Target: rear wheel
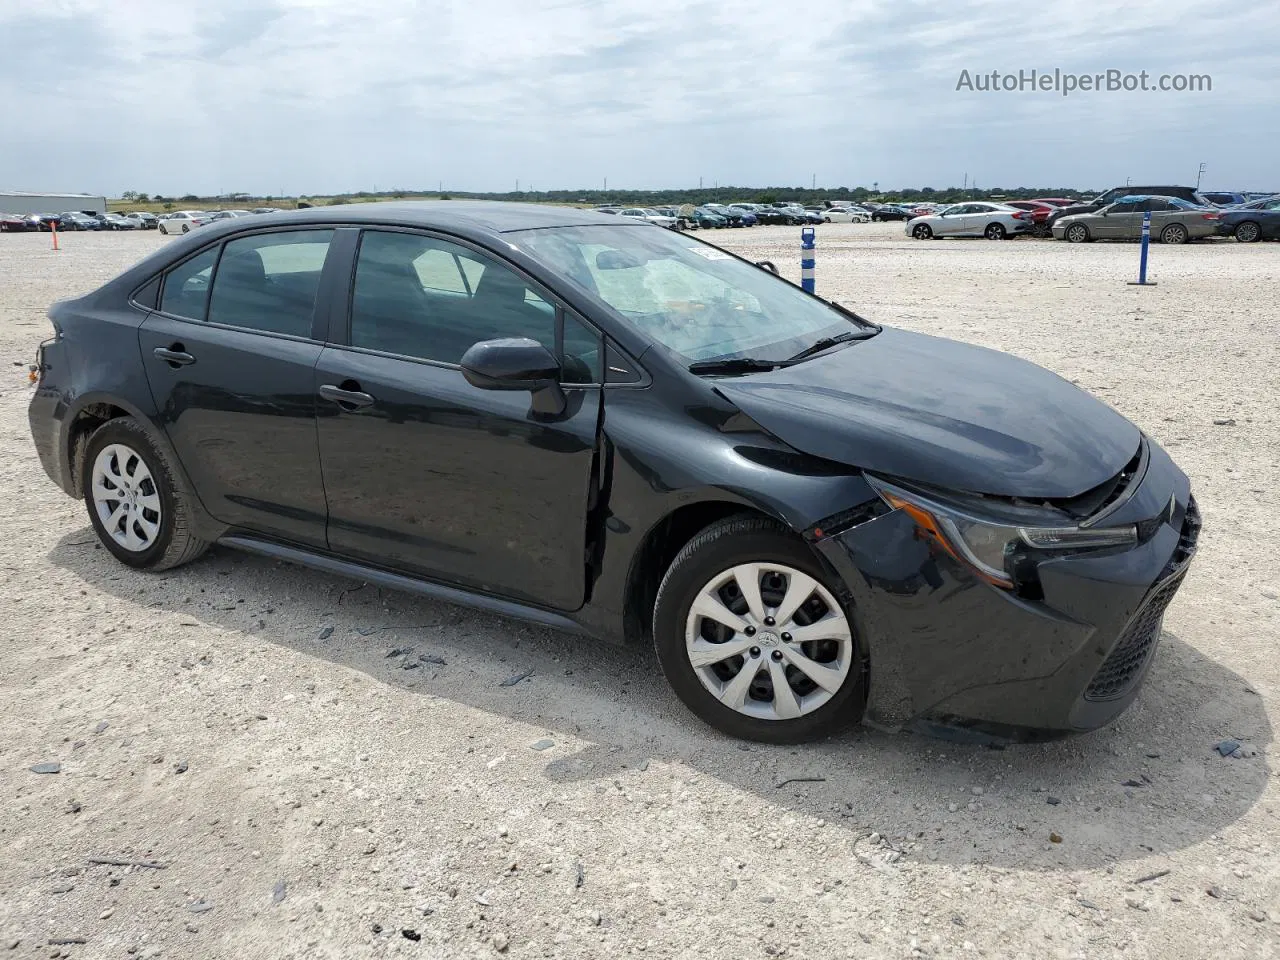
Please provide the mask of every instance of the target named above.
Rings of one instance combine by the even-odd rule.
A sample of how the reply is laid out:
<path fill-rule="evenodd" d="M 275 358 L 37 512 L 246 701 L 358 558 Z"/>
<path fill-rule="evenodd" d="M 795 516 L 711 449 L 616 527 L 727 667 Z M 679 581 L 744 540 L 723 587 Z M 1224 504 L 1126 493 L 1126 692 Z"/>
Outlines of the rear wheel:
<path fill-rule="evenodd" d="M 990 240 L 1004 240 L 1007 236 L 1007 230 L 1001 223 L 991 223 L 984 229 L 984 236 Z"/>
<path fill-rule="evenodd" d="M 209 545 L 192 534 L 190 527 L 191 510 L 187 494 L 176 486 L 173 471 L 165 456 L 140 424 L 132 418 L 126 417 L 107 422 L 89 438 L 80 484 L 92 524 L 102 544 L 121 562 L 136 568 L 158 571 L 175 567 L 194 559 L 206 550 Z"/>
<path fill-rule="evenodd" d="M 1161 233 L 1160 238 L 1162 243 L 1175 245 L 1186 243 L 1190 237 L 1186 227 L 1181 224 L 1169 224 Z"/>
<path fill-rule="evenodd" d="M 930 226 L 922 223 L 915 226 L 912 231 L 912 236 L 918 240 L 927 240 L 932 238 L 933 232 Z"/>
<path fill-rule="evenodd" d="M 182 233 L 188 233 L 190 228 L 189 224 L 182 224 Z"/>
<path fill-rule="evenodd" d="M 669 567 L 656 598 L 653 626 L 655 647 L 664 673 L 677 695 L 701 719 L 730 736 L 773 743 L 796 743 L 827 736 L 860 719 L 865 699 L 860 657 L 849 614 L 836 598 L 837 588 L 807 546 L 773 521 L 754 517 L 736 517 L 712 525 L 688 543 Z"/>
<path fill-rule="evenodd" d="M 1253 221 L 1245 221 L 1237 225 L 1234 233 L 1235 237 L 1239 242 L 1247 243 L 1258 242 L 1261 238 L 1261 229 L 1259 224 Z"/>
<path fill-rule="evenodd" d="M 1088 228 L 1083 224 L 1077 223 L 1069 226 L 1064 233 L 1066 241 L 1073 243 L 1081 243 L 1088 242 L 1091 238 Z"/>

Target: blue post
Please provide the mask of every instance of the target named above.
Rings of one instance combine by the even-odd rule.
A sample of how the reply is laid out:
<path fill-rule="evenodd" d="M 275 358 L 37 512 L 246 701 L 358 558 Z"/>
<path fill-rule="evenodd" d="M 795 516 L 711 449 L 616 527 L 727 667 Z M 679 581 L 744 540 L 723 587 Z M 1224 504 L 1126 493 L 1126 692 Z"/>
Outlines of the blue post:
<path fill-rule="evenodd" d="M 815 289 L 815 231 L 813 227 L 804 227 L 801 233 L 801 286 L 804 291 L 813 293 Z"/>
<path fill-rule="evenodd" d="M 1150 239 L 1151 211 L 1145 211 L 1143 220 L 1141 234 L 1141 248 L 1140 255 L 1139 276 L 1137 282 L 1129 282 L 1130 285 L 1156 286 L 1155 282 L 1147 282 L 1148 255 Z"/>

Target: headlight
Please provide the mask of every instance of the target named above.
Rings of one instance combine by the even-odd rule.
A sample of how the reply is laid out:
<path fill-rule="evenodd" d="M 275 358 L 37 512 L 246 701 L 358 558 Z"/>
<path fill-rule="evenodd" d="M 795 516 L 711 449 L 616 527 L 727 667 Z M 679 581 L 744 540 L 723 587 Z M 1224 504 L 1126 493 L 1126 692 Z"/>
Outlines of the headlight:
<path fill-rule="evenodd" d="M 1004 588 L 1012 588 L 1013 580 L 1009 573 L 1009 561 L 1015 551 L 1026 547 L 1046 551 L 1125 546 L 1137 543 L 1136 526 L 1084 529 L 1074 526 L 1043 526 L 1014 517 L 1002 518 L 980 516 L 967 507 L 953 504 L 868 476 L 868 481 L 887 504 L 906 513 L 923 533 L 956 559 L 970 567 L 986 582 Z M 1030 509 L 1008 506 L 1008 513 L 1030 513 Z"/>

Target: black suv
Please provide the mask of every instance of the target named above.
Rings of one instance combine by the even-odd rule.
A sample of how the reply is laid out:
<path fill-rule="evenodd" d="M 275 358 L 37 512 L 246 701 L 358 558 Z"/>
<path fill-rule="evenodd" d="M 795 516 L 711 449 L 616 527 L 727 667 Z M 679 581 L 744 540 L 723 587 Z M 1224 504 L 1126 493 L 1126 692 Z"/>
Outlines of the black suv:
<path fill-rule="evenodd" d="M 1060 208 L 1051 213 L 1046 223 L 1051 225 L 1062 216 L 1094 212 L 1127 196 L 1139 195 L 1144 196 L 1175 197 L 1200 206 L 1213 207 L 1212 203 L 1199 193 L 1196 188 L 1172 185 L 1152 186 L 1132 185 L 1112 188 L 1090 201 Z"/>

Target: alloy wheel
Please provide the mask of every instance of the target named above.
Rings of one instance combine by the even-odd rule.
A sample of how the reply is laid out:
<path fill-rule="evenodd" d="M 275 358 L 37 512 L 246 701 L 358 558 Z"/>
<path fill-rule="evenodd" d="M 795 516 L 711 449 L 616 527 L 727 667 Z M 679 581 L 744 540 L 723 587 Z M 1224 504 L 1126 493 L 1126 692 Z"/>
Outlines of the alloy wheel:
<path fill-rule="evenodd" d="M 1235 236 L 1238 241 L 1248 243 L 1257 242 L 1260 238 L 1261 232 L 1258 224 L 1251 221 L 1246 221 L 1238 226 L 1235 232 Z"/>
<path fill-rule="evenodd" d="M 852 629 L 845 613 L 830 592 L 814 578 L 790 566 L 776 563 L 747 563 L 722 571 L 704 585 L 690 608 L 686 625 L 686 654 L 701 684 L 722 704 L 743 715 L 763 720 L 789 720 L 809 714 L 825 705 L 848 682 L 854 656 Z"/>
<path fill-rule="evenodd" d="M 1079 224 L 1070 226 L 1066 233 L 1066 237 L 1069 242 L 1078 243 L 1084 242 L 1088 237 L 1088 232 L 1087 228 Z"/>
<path fill-rule="evenodd" d="M 159 492 L 151 472 L 144 460 L 135 450 L 123 444 L 108 444 L 100 451 L 93 464 L 92 493 L 95 510 L 104 530 L 118 545 L 131 552 L 144 552 L 155 543 L 161 528 L 161 502 Z"/>

